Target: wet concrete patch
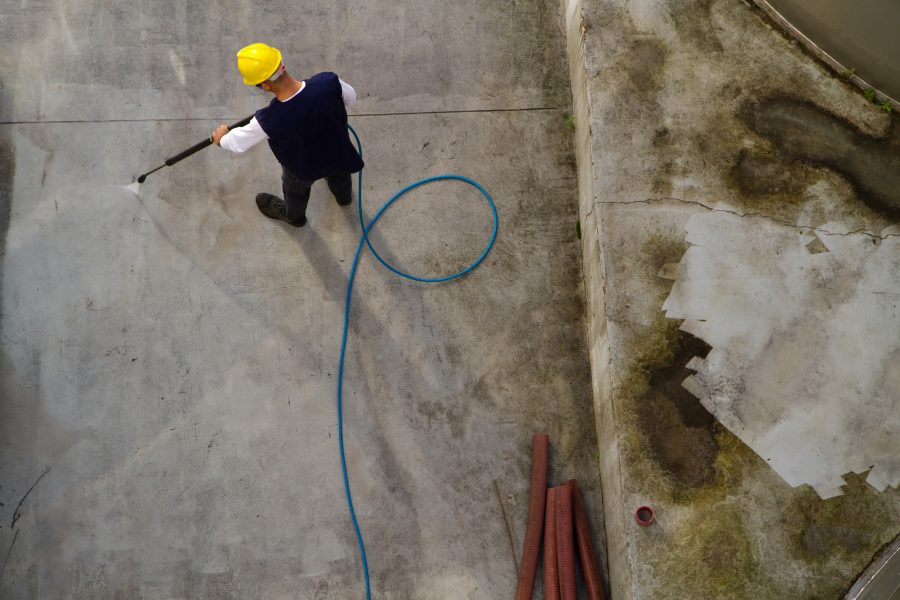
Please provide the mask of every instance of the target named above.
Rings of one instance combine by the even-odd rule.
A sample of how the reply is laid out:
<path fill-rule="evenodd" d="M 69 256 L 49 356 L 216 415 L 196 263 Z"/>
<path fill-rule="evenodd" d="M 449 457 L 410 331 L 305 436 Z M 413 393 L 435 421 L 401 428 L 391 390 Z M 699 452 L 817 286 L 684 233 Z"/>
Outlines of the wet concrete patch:
<path fill-rule="evenodd" d="M 801 192 L 814 181 L 815 175 L 812 168 L 799 162 L 785 162 L 778 153 L 755 151 L 742 149 L 733 171 L 734 178 L 743 193 L 754 196 L 777 194 L 786 203 L 793 201 L 798 203 L 802 201 Z"/>
<path fill-rule="evenodd" d="M 664 471 L 681 485 L 691 487 L 710 482 L 715 476 L 714 464 L 718 448 L 715 438 L 715 421 L 711 414 L 701 405 L 699 400 L 682 387 L 681 383 L 694 372 L 687 368 L 687 364 L 694 356 L 705 357 L 711 349 L 704 341 L 679 330 L 674 337 L 671 360 L 653 369 L 649 375 L 650 387 L 641 399 L 637 408 L 642 427 L 647 436 L 651 455 Z"/>
<path fill-rule="evenodd" d="M 846 483 L 843 495 L 821 502 L 811 489 L 799 490 L 786 509 L 784 518 L 789 528 L 791 541 L 798 551 L 807 561 L 823 560 L 835 556 L 841 556 L 856 561 L 863 560 L 868 556 L 872 542 L 891 529 L 889 523 L 896 523 L 897 515 L 896 509 L 891 508 L 890 497 L 898 495 L 896 489 L 880 494 L 866 483 L 867 472 L 860 474 L 850 473 L 844 476 Z"/>
<path fill-rule="evenodd" d="M 685 367 L 692 356 L 705 356 L 711 349 L 703 341 L 679 330 L 679 322 L 662 318 L 656 320 L 641 341 L 641 354 L 620 392 L 630 399 L 636 417 L 625 438 L 625 452 L 637 466 L 633 486 L 640 498 L 651 498 L 659 518 L 658 524 L 644 533 L 647 543 L 659 549 L 663 538 L 670 546 L 664 551 L 649 553 L 643 573 L 667 571 L 665 592 L 654 597 L 668 598 L 704 596 L 717 598 L 774 597 L 769 589 L 760 590 L 748 575 L 759 572 L 759 558 L 745 529 L 746 514 L 738 492 L 748 468 L 765 468 L 757 456 L 730 432 L 714 423 L 707 411 L 682 388 L 680 382 L 692 372 Z M 669 552 L 680 557 L 677 569 L 672 569 L 666 562 Z M 673 506 L 691 507 L 684 518 L 676 518 Z M 668 248 L 659 247 L 659 258 L 675 249 L 674 245 Z"/>
<path fill-rule="evenodd" d="M 773 142 L 773 151 L 764 153 L 742 152 L 737 161 L 733 175 L 741 191 L 750 195 L 800 192 L 812 178 L 802 165 L 828 168 L 846 178 L 865 205 L 893 219 L 900 217 L 900 134 L 893 124 L 888 135 L 878 138 L 864 134 L 851 123 L 824 110 L 809 102 L 786 97 L 775 97 L 745 105 L 741 116 L 756 133 Z"/>
<path fill-rule="evenodd" d="M 685 43 L 694 45 L 700 50 L 705 52 L 720 53 L 724 50 L 712 24 L 711 11 L 712 0 L 698 0 L 695 4 L 695 10 L 686 10 L 681 6 L 671 7 L 671 17 L 681 40 Z"/>
<path fill-rule="evenodd" d="M 643 38 L 635 41 L 627 54 L 628 60 L 633 61 L 634 67 L 628 74 L 629 79 L 635 90 L 647 94 L 651 98 L 662 89 L 663 81 L 663 66 L 667 58 L 666 47 L 657 40 L 650 38 Z"/>
<path fill-rule="evenodd" d="M 705 342 L 679 329 L 680 321 L 665 319 L 660 312 L 640 344 L 640 355 L 629 378 L 629 394 L 633 399 L 634 418 L 642 441 L 642 453 L 659 468 L 664 477 L 682 494 L 712 481 L 716 475 L 714 466 L 718 449 L 716 438 L 718 428 L 712 415 L 680 384 L 694 373 L 686 367 L 693 357 L 705 357 L 711 349 Z M 657 310 L 671 290 L 671 282 L 659 275 L 667 265 L 677 262 L 687 249 L 687 244 L 658 234 L 648 236 L 640 245 L 633 267 L 643 277 L 654 282 L 653 291 L 657 298 Z"/>

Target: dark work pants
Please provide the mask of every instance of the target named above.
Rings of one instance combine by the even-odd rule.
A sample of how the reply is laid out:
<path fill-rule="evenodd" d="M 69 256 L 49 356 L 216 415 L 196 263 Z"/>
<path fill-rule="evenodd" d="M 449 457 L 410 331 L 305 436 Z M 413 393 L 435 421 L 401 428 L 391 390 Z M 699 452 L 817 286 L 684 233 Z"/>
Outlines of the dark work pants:
<path fill-rule="evenodd" d="M 311 187 L 315 180 L 302 180 L 296 177 L 284 168 L 282 178 L 286 217 L 290 221 L 297 221 L 304 217 L 309 199 Z M 329 188 L 339 204 L 344 205 L 350 204 L 352 200 L 352 181 L 350 173 L 339 173 L 325 177 Z"/>

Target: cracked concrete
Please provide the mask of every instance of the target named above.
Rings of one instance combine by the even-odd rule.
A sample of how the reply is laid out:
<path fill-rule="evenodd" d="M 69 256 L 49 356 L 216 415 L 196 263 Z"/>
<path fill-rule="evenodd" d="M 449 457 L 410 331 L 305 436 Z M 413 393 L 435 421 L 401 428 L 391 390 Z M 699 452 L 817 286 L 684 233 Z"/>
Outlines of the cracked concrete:
<path fill-rule="evenodd" d="M 678 198 L 667 197 L 665 198 L 650 198 L 643 200 L 635 200 L 623 202 L 596 202 L 595 205 L 614 205 L 647 204 L 670 202 L 682 203 L 700 207 L 711 212 L 720 212 L 743 218 L 760 218 L 787 227 L 803 231 L 819 233 L 828 236 L 838 236 L 861 235 L 872 239 L 883 240 L 900 236 L 900 233 L 887 233 L 877 234 L 864 229 L 859 229 L 841 232 L 828 230 L 820 226 L 816 227 L 793 224 L 784 220 L 775 218 L 769 215 L 757 212 L 743 212 L 733 209 L 727 209 L 720 206 L 712 206 L 693 200 L 686 200 Z M 589 218 L 592 214 L 593 208 L 584 218 Z"/>

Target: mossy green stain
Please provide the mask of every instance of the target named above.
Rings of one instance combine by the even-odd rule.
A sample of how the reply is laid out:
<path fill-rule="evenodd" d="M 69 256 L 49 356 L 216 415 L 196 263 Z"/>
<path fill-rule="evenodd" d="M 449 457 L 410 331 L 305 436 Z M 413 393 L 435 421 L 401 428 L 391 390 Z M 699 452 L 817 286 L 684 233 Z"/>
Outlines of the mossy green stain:
<path fill-rule="evenodd" d="M 799 488 L 785 511 L 787 528 L 793 545 L 805 560 L 812 562 L 824 557 L 842 556 L 847 559 L 864 559 L 872 556 L 868 541 L 882 540 L 884 544 L 900 531 L 900 490 L 890 489 L 880 493 L 865 482 L 865 474 L 859 475 L 852 473 L 845 476 L 844 494 L 823 501 L 808 487 Z"/>
<path fill-rule="evenodd" d="M 724 503 L 712 506 L 703 519 L 693 520 L 672 532 L 671 538 L 674 542 L 674 554 L 679 557 L 679 573 L 668 580 L 672 583 L 666 588 L 666 597 L 701 598 L 754 598 L 760 581 L 759 565 L 753 555 L 750 541 L 745 532 L 742 511 L 734 504 Z"/>

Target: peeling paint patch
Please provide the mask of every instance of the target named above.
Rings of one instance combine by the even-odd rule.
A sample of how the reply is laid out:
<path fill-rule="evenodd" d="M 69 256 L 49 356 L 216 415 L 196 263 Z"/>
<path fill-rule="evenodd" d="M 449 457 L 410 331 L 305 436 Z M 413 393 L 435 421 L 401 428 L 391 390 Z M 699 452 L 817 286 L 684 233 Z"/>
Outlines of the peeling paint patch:
<path fill-rule="evenodd" d="M 740 217 L 721 210 L 694 215 L 686 225 L 690 247 L 676 267 L 664 270 L 676 279 L 663 308 L 669 319 L 684 319 L 681 329 L 706 341 L 713 349 L 706 358 L 693 358 L 686 367 L 697 372 L 683 384 L 724 425 L 769 463 L 792 486 L 809 483 L 823 499 L 841 494 L 844 474 L 869 472 L 867 482 L 878 490 L 900 484 L 900 412 L 897 408 L 900 377 L 900 283 L 895 274 L 900 253 L 900 230 L 885 231 L 881 238 L 855 234 L 828 234 L 795 228 L 760 218 Z M 832 222 L 822 229 L 838 232 L 847 230 Z"/>

